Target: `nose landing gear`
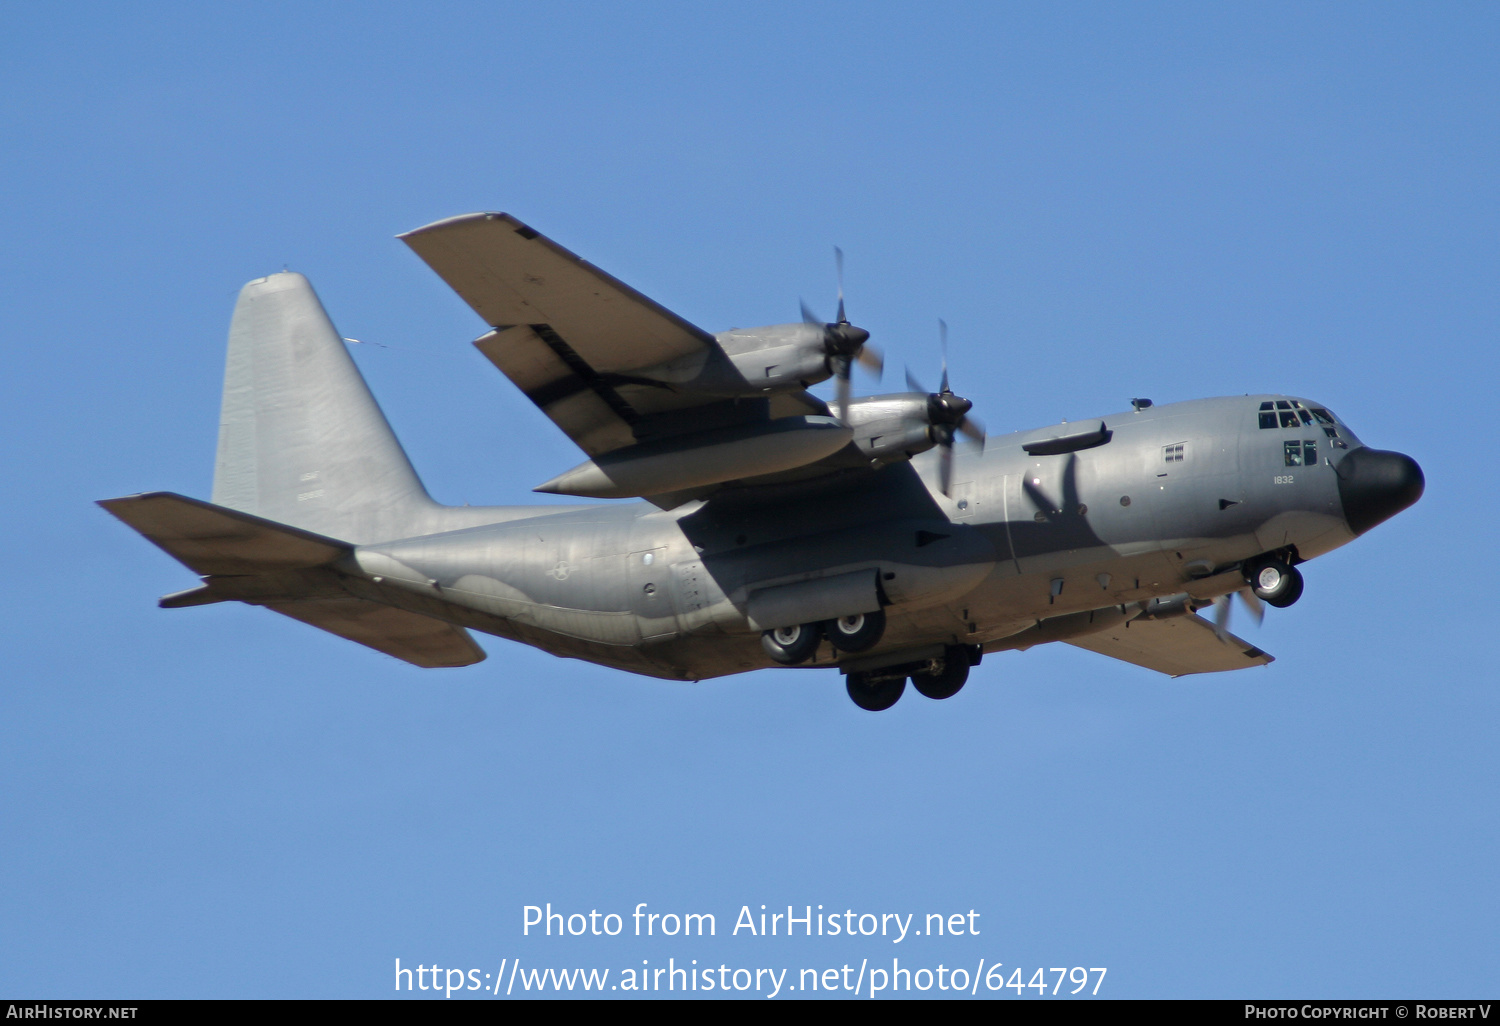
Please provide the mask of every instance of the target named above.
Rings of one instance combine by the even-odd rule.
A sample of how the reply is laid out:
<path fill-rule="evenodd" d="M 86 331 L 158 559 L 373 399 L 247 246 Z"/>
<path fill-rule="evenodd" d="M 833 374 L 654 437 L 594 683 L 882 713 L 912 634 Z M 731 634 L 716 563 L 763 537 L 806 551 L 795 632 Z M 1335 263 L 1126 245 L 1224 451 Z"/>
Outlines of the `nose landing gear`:
<path fill-rule="evenodd" d="M 1256 597 L 1270 605 L 1280 608 L 1289 607 L 1300 598 L 1304 587 L 1303 577 L 1297 569 L 1278 559 L 1268 559 L 1247 567 L 1246 576 Z"/>

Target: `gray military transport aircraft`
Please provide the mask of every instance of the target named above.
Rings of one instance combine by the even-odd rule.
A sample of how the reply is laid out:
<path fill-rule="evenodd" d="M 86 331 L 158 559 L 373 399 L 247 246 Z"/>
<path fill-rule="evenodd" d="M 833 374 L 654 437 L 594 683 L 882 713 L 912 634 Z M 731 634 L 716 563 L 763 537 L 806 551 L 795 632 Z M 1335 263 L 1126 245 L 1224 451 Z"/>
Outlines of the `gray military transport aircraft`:
<path fill-rule="evenodd" d="M 943 374 L 940 390 L 851 397 L 851 363 L 880 366 L 866 332 L 846 320 L 840 283 L 838 319 L 706 333 L 504 213 L 481 213 L 443 220 L 400 236 L 491 327 L 474 344 L 589 457 L 536 491 L 645 502 L 561 506 L 451 507 L 429 498 L 306 278 L 290 272 L 247 283 L 232 314 L 212 503 L 162 491 L 106 500 L 101 505 L 203 578 L 198 586 L 160 599 L 166 609 L 237 600 L 272 610 L 422 667 L 465 666 L 485 658 L 469 628 L 611 667 L 668 679 L 697 680 L 770 666 L 838 668 L 856 705 L 878 711 L 896 703 L 908 682 L 929 699 L 954 696 L 983 654 L 1060 641 L 1175 676 L 1264 665 L 1273 658 L 1226 630 L 1232 596 L 1252 609 L 1291 606 L 1304 588 L 1298 565 L 1344 544 L 1417 501 L 1425 487 L 1420 467 L 1407 455 L 1368 448 L 1324 404 L 1287 395 L 1240 396 L 1161 405 L 1137 398 L 1130 411 L 988 439 Z M 832 409 L 806 389 L 837 377 Z M 959 433 L 980 443 L 954 453 Z"/>

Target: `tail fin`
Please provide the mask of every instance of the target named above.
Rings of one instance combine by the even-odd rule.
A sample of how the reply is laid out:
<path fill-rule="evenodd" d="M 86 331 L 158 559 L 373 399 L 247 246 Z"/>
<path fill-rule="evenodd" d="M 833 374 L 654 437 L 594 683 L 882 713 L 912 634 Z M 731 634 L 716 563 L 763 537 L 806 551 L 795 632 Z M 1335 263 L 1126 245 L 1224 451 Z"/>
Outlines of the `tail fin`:
<path fill-rule="evenodd" d="M 344 541 L 366 543 L 402 536 L 440 507 L 430 499 L 308 280 L 300 274 L 287 272 L 251 281 L 241 291 L 231 322 L 212 503 Z"/>

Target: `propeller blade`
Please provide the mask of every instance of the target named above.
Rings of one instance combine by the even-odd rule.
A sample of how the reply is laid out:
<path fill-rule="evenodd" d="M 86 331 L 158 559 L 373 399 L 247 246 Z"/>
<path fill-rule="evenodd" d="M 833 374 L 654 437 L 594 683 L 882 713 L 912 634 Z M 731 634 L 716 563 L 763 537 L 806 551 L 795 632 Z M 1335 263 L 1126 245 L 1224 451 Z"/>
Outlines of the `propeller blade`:
<path fill-rule="evenodd" d="M 986 434 L 983 424 L 973 417 L 964 416 L 957 428 L 967 437 L 983 446 L 986 440 Z"/>
<path fill-rule="evenodd" d="M 803 322 L 807 324 L 814 324 L 822 327 L 825 323 L 813 313 L 804 300 L 799 299 L 800 308 Z"/>
<path fill-rule="evenodd" d="M 856 354 L 856 358 L 862 366 L 874 373 L 877 378 L 883 377 L 884 358 L 880 351 L 867 343 L 862 345 Z"/>
<path fill-rule="evenodd" d="M 1257 625 L 1263 624 L 1265 613 L 1264 603 L 1254 594 L 1253 590 L 1247 587 L 1237 593 L 1248 611 L 1254 619 Z"/>
<path fill-rule="evenodd" d="M 1231 605 L 1230 596 L 1226 595 L 1214 598 L 1213 603 L 1215 608 L 1214 629 L 1216 635 L 1221 642 L 1228 642 L 1228 627 Z"/>
<path fill-rule="evenodd" d="M 951 497 L 953 454 L 951 436 L 948 440 L 940 445 L 940 488 L 945 496 Z"/>
<path fill-rule="evenodd" d="M 947 358 L 947 326 L 945 320 L 940 319 L 940 341 L 942 365 L 942 372 L 939 392 L 944 393 L 950 392 L 949 384 Z"/>
<path fill-rule="evenodd" d="M 909 390 L 915 392 L 928 393 L 928 390 L 916 379 L 908 367 L 905 372 L 905 379 Z"/>
<path fill-rule="evenodd" d="M 836 379 L 836 401 L 838 416 L 841 421 L 847 422 L 848 405 L 851 398 L 851 383 L 850 379 L 851 361 L 848 357 L 837 357 L 833 360 Z"/>
<path fill-rule="evenodd" d="M 838 294 L 837 324 L 848 324 L 845 312 L 843 285 L 843 253 L 840 247 L 835 246 L 836 267 Z"/>

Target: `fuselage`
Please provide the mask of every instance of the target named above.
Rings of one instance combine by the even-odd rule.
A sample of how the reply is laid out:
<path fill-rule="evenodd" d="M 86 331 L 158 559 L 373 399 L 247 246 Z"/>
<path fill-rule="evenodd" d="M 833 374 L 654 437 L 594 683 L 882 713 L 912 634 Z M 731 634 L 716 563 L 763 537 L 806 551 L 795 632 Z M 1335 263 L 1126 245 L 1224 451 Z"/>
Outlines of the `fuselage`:
<path fill-rule="evenodd" d="M 382 600 L 565 655 L 664 678 L 699 679 L 771 666 L 747 609 L 751 595 L 769 588 L 866 572 L 875 573 L 888 624 L 875 654 L 929 644 L 982 646 L 987 652 L 1048 639 L 1047 626 L 1092 610 L 1132 610 L 1153 599 L 1184 594 L 1203 601 L 1245 587 L 1240 564 L 1271 552 L 1300 563 L 1334 549 L 1416 500 L 1421 474 L 1409 457 L 1369 450 L 1321 404 L 1288 396 L 1212 398 L 1105 415 L 1106 440 L 1068 451 L 1032 456 L 1025 447 L 1038 431 L 991 437 L 983 451 L 958 452 L 950 497 L 938 490 L 936 452 L 811 487 L 743 500 L 730 493 L 665 511 L 645 502 L 549 509 L 506 522 L 358 547 L 351 570 Z M 833 666 L 837 655 L 825 644 L 807 666 Z"/>

